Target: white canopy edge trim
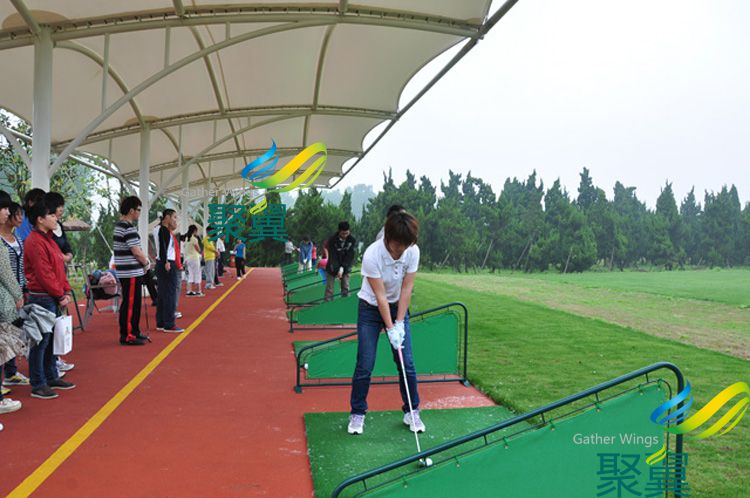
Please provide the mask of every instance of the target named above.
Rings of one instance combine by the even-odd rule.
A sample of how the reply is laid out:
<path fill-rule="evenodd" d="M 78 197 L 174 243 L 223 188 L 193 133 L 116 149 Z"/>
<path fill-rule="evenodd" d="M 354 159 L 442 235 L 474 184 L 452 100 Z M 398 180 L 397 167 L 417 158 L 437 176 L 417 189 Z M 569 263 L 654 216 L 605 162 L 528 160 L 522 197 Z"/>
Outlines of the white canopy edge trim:
<path fill-rule="evenodd" d="M 114 15 L 37 24 L 37 28 L 43 25 L 52 28 L 52 42 L 104 35 L 171 27 L 257 23 L 317 22 L 321 20 L 325 24 L 361 24 L 409 29 L 474 38 L 482 37 L 481 18 L 476 24 L 464 20 L 389 9 L 349 7 L 342 13 L 339 9 L 319 6 L 302 6 L 298 4 L 282 4 L 270 6 L 247 5 L 229 6 L 203 6 L 186 8 L 185 16 L 179 16 L 174 10 L 166 9 L 118 14 Z M 22 46 L 33 45 L 35 36 L 31 27 L 0 30 L 0 50 Z M 13 2 L 22 4 L 21 0 L 13 0 Z"/>

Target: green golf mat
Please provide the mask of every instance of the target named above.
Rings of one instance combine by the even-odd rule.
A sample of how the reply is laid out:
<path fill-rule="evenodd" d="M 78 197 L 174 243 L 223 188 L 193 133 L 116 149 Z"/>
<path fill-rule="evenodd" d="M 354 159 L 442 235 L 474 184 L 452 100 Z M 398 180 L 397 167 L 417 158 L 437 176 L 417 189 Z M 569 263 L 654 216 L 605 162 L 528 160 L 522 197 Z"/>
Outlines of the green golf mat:
<path fill-rule="evenodd" d="M 324 282 L 323 281 L 317 270 L 313 272 L 307 272 L 299 274 L 292 278 L 288 279 L 284 281 L 284 285 L 287 292 L 290 292 L 296 289 L 312 284 Z"/>
<path fill-rule="evenodd" d="M 363 435 L 352 436 L 347 433 L 348 413 L 305 413 L 305 422 L 308 448 L 316 498 L 329 497 L 334 488 L 346 478 L 416 453 L 415 437 L 402 422 L 403 415 L 400 411 L 368 412 Z M 420 444 L 424 450 L 512 417 L 512 413 L 502 407 L 491 407 L 460 409 L 426 410 L 421 414 L 428 431 L 420 435 Z M 393 397 L 399 399 L 398 388 L 393 385 Z"/>
<path fill-rule="evenodd" d="M 287 311 L 287 315 L 291 322 L 301 325 L 337 325 L 356 324 L 358 313 L 358 297 L 355 292 L 346 297 L 336 297 L 332 300 L 327 302 L 323 302 L 314 306 Z"/>
<path fill-rule="evenodd" d="M 645 459 L 660 450 L 665 440 L 664 428 L 650 421 L 650 413 L 667 399 L 667 389 L 655 382 L 598 404 L 600 409 L 590 408 L 541 428 L 518 434 L 523 427 L 512 426 L 506 429 L 517 435 L 504 441 L 493 434 L 489 434 L 490 444 L 473 449 L 469 446 L 465 454 L 452 458 L 458 447 L 433 455 L 434 466 L 421 469 L 414 464 L 403 466 L 388 472 L 390 478 L 386 484 L 372 489 L 386 478 L 381 475 L 367 480 L 367 492 L 361 481 L 346 488 L 341 496 L 453 497 L 467 495 L 474 497 L 491 497 L 500 496 L 533 498 L 538 497 L 575 498 L 601 496 L 632 496 L 625 492 L 625 486 L 637 492 L 634 496 L 666 496 L 658 491 L 666 471 L 667 459 L 650 467 Z M 357 455 L 340 455 L 336 462 L 357 461 Z M 483 443 L 483 438 L 460 445 Z M 369 461 L 369 455 L 365 454 L 358 457 Z"/>
<path fill-rule="evenodd" d="M 458 348 L 459 324 L 459 316 L 457 312 L 448 310 L 439 314 L 429 315 L 421 319 L 416 319 L 411 322 L 412 349 L 414 354 L 414 361 L 418 375 L 457 374 L 459 370 L 459 352 Z M 357 352 L 357 341 L 356 336 L 325 344 L 318 348 L 306 350 L 300 359 L 300 364 L 307 364 L 307 379 L 338 378 L 350 378 L 354 370 Z M 372 373 L 372 377 L 395 377 L 399 375 L 394 362 L 392 350 L 384 332 L 379 337 L 375 366 Z M 304 347 L 317 342 L 303 341 L 294 341 L 295 355 Z"/>
<path fill-rule="evenodd" d="M 279 268 L 281 269 L 282 277 L 285 277 L 294 273 L 297 271 L 298 265 L 297 263 L 288 263 L 290 264 L 283 265 Z"/>
<path fill-rule="evenodd" d="M 296 289 L 288 294 L 285 302 L 290 305 L 304 305 L 316 301 L 323 302 L 325 295 L 326 284 L 321 281 L 320 282 Z M 362 282 L 362 275 L 357 273 L 351 275 L 349 284 L 350 292 L 355 294 L 360 289 Z M 340 280 L 336 278 L 334 289 L 334 294 L 340 293 Z"/>

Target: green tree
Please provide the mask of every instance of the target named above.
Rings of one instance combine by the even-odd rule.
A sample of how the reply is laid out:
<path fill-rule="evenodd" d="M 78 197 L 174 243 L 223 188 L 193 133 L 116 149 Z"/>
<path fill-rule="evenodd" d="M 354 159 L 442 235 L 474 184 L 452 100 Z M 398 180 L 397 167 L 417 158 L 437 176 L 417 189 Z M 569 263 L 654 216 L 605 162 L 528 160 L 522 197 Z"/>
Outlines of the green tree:
<path fill-rule="evenodd" d="M 687 260 L 690 264 L 700 265 L 704 259 L 701 250 L 701 246 L 702 238 L 701 231 L 702 211 L 700 203 L 697 204 L 693 187 L 682 202 L 680 208 L 680 217 L 682 221 L 683 233 L 683 242 L 682 247 L 685 252 Z"/>

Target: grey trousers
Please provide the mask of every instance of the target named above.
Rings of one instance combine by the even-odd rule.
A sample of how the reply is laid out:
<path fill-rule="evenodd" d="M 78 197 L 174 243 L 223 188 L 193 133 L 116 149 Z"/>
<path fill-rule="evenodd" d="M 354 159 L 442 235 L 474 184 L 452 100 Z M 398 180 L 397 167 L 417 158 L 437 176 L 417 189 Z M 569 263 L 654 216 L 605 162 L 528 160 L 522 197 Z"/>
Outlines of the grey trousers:
<path fill-rule="evenodd" d="M 325 301 L 329 301 L 333 299 L 336 278 L 338 278 L 336 273 L 336 275 L 327 274 L 325 296 Z M 341 293 L 342 297 L 346 297 L 349 293 L 349 282 L 350 274 L 345 272 L 341 278 Z"/>

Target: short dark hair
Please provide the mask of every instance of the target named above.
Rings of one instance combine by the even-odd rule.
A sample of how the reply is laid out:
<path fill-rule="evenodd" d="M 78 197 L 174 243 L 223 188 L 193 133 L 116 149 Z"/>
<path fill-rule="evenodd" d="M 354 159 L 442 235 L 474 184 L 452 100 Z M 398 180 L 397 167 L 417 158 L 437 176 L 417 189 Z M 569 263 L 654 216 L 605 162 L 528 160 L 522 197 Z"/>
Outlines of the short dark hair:
<path fill-rule="evenodd" d="M 162 221 L 168 216 L 170 216 L 176 212 L 175 210 L 170 208 L 167 208 L 163 210 L 162 215 L 161 217 Z"/>
<path fill-rule="evenodd" d="M 57 192 L 48 192 L 44 197 L 45 201 L 49 207 L 53 212 L 58 208 L 65 205 L 65 201 L 63 196 Z"/>
<path fill-rule="evenodd" d="M 419 228 L 419 224 L 415 217 L 406 212 L 399 212 L 390 216 L 385 223 L 384 238 L 386 243 L 393 241 L 408 246 L 416 243 L 418 239 Z"/>
<path fill-rule="evenodd" d="M 10 207 L 12 203 L 10 196 L 0 196 L 0 209 L 10 209 Z"/>
<path fill-rule="evenodd" d="M 9 208 L 9 218 L 13 218 L 15 216 L 19 213 L 23 213 L 22 207 L 17 203 L 15 202 L 11 202 Z"/>
<path fill-rule="evenodd" d="M 34 203 L 29 212 L 29 221 L 32 226 L 36 226 L 39 218 L 43 218 L 50 214 L 55 212 L 55 209 L 52 209 L 45 199 Z"/>
<path fill-rule="evenodd" d="M 396 204 L 390 206 L 387 212 L 386 217 L 387 218 L 391 216 L 393 214 L 406 211 L 406 210 L 403 206 Z"/>
<path fill-rule="evenodd" d="M 2 190 L 0 190 L 0 199 L 6 199 L 9 201 L 13 200 L 12 199 L 10 195 L 6 191 Z"/>
<path fill-rule="evenodd" d="M 39 188 L 34 188 L 27 192 L 25 196 L 24 195 L 23 207 L 25 211 L 29 212 L 31 206 L 41 201 L 45 196 L 45 191 Z"/>
<path fill-rule="evenodd" d="M 120 215 L 127 215 L 131 209 L 136 209 L 142 206 L 141 200 L 136 196 L 129 196 L 122 200 L 120 207 Z"/>
<path fill-rule="evenodd" d="M 341 221 L 338 225 L 338 231 L 346 231 L 350 230 L 350 226 L 348 222 L 349 221 Z"/>

